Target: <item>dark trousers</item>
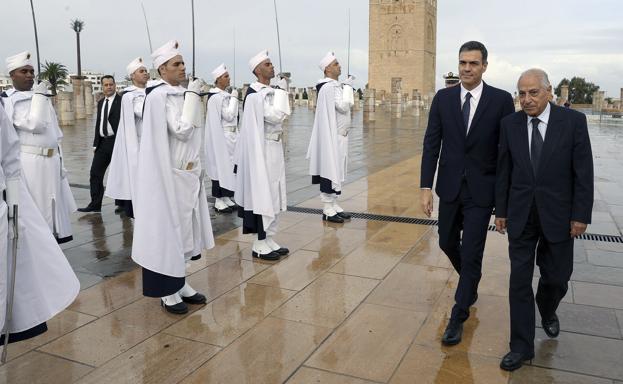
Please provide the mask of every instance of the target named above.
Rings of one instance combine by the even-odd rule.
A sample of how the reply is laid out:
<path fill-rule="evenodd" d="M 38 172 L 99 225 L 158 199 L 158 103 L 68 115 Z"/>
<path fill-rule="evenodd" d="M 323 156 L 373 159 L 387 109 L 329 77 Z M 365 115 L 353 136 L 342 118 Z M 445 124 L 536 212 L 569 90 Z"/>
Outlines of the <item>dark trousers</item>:
<path fill-rule="evenodd" d="M 534 306 L 535 298 L 532 287 L 532 283 L 535 261 L 539 268 L 541 276 L 538 283 L 536 298 L 536 303 L 542 318 L 549 319 L 553 316 L 561 300 L 566 294 L 573 267 L 573 238 L 557 243 L 550 243 L 544 236 L 539 219 L 538 210 L 533 203 L 525 228 L 518 239 L 509 239 L 509 255 L 511 263 L 511 270 L 509 292 L 511 331 L 511 338 L 510 347 L 511 351 L 523 353 L 531 356 L 534 352 L 535 322 L 535 311 Z"/>
<path fill-rule="evenodd" d="M 493 207 L 482 207 L 475 204 L 472 198 L 467 184 L 463 181 L 458 198 L 451 202 L 439 201 L 439 221 L 438 228 L 440 248 L 445 252 L 459 276 L 459 280 L 455 295 L 455 304 L 452 310 L 451 319 L 463 322 L 469 317 L 469 308 L 474 301 L 481 275 L 482 260 L 488 227 Z"/>
<path fill-rule="evenodd" d="M 95 152 L 94 155 L 90 171 L 90 187 L 91 201 L 90 206 L 97 208 L 101 208 L 103 196 L 104 196 L 104 187 L 103 180 L 107 169 L 110 163 L 114 146 L 114 136 L 110 138 L 102 138 L 100 143 Z"/>

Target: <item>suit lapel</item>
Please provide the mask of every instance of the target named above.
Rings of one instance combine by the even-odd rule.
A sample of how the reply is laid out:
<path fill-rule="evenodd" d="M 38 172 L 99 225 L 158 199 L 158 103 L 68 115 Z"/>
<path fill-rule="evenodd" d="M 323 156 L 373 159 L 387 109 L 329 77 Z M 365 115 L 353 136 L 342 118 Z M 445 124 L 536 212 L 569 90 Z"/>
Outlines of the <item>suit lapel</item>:
<path fill-rule="evenodd" d="M 483 88 L 474 117 L 473 117 L 467 137 L 469 139 L 473 135 L 473 131 L 478 127 L 478 122 L 486 110 L 488 104 L 490 100 L 490 94 L 489 87 L 483 80 Z"/>
<path fill-rule="evenodd" d="M 523 111 L 518 114 L 514 122 L 514 126 L 515 136 L 518 140 L 518 147 L 520 152 L 520 156 L 521 160 L 524 165 L 529 171 L 534 180 L 535 177 L 534 172 L 532 166 L 529 149 L 528 131 L 527 124 L 527 115 Z"/>
<path fill-rule="evenodd" d="M 559 139 L 563 126 L 560 122 L 562 121 L 561 117 L 558 112 L 558 107 L 550 103 L 550 114 L 545 135 L 541 157 L 539 164 L 537 176 L 541 175 L 544 168 L 559 142 Z"/>
<path fill-rule="evenodd" d="M 450 98 L 450 108 L 455 118 L 456 122 L 456 126 L 460 133 L 461 137 L 465 138 L 465 130 L 462 115 L 460 98 L 461 100 L 460 91 L 460 85 L 458 85 L 454 87 L 453 86 Z"/>

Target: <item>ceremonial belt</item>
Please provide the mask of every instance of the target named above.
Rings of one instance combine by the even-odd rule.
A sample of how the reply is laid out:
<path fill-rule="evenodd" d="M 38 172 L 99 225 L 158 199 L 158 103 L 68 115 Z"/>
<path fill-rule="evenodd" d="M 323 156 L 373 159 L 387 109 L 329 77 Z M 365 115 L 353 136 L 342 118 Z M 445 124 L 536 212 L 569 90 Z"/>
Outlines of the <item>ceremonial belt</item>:
<path fill-rule="evenodd" d="M 229 132 L 233 132 L 234 134 L 237 130 L 237 127 L 235 126 L 225 126 L 223 127 L 224 131 Z"/>
<path fill-rule="evenodd" d="M 179 162 L 177 167 L 176 168 L 180 170 L 192 170 L 198 162 L 194 161 L 185 162 L 187 161 L 182 161 L 180 162 Z"/>
<path fill-rule="evenodd" d="M 38 155 L 46 157 L 51 157 L 55 155 L 56 149 L 54 148 L 49 148 L 36 146 L 32 145 L 22 144 L 21 147 L 21 152 L 26 153 L 28 153 Z"/>
<path fill-rule="evenodd" d="M 277 141 L 277 142 L 281 141 L 281 140 L 283 133 L 281 132 L 277 132 L 275 133 L 269 133 L 265 134 L 265 139 L 268 140 Z"/>

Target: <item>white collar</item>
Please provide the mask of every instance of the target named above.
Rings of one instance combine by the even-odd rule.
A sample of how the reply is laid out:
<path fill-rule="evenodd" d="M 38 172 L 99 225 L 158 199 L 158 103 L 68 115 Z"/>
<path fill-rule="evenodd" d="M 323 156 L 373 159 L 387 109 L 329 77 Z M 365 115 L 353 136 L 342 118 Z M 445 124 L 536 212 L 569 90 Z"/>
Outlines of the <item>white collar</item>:
<path fill-rule="evenodd" d="M 467 93 L 469 92 L 474 100 L 478 101 L 481 95 L 483 90 L 483 86 L 484 82 L 481 80 L 480 84 L 474 88 L 475 89 L 469 90 L 465 89 L 462 83 L 460 84 L 461 90 L 461 101 L 465 98 Z"/>
<path fill-rule="evenodd" d="M 551 110 L 551 106 L 549 102 L 548 101 L 547 105 L 541 114 L 536 117 L 537 118 L 543 123 L 546 125 L 548 124 L 550 114 Z M 528 116 L 528 124 L 531 124 L 531 120 L 535 117 L 529 116 Z"/>

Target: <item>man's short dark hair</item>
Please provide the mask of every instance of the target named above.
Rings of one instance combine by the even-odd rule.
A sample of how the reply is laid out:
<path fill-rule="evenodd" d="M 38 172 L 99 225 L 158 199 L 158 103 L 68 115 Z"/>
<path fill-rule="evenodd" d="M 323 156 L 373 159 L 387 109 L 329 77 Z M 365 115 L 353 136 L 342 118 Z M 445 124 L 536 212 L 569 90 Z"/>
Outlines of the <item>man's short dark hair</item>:
<path fill-rule="evenodd" d="M 459 53 L 469 51 L 473 51 L 477 50 L 481 52 L 483 63 L 487 63 L 488 53 L 486 47 L 481 42 L 475 41 L 469 41 L 465 43 L 460 47 Z"/>
<path fill-rule="evenodd" d="M 116 83 L 114 77 L 111 75 L 105 75 L 100 78 L 100 84 L 103 84 L 103 81 L 106 79 L 110 79 L 114 82 L 112 83 Z"/>

